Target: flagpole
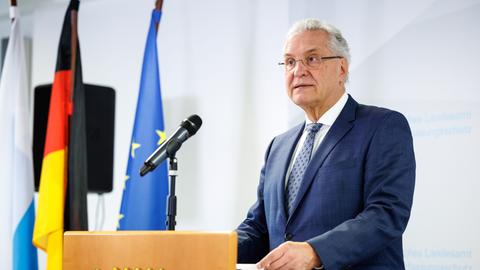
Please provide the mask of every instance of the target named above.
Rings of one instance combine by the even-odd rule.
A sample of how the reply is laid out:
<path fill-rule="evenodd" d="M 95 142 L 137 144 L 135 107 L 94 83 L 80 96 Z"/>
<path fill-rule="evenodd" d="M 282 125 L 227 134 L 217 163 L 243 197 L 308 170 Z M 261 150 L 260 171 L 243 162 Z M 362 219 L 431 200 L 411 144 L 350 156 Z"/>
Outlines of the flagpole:
<path fill-rule="evenodd" d="M 11 9 L 12 8 L 16 8 L 17 6 L 17 1 L 15 0 L 10 0 Z M 14 19 L 15 21 L 15 16 L 10 15 L 11 17 L 11 21 L 13 24 Z M 10 14 L 12 14 L 12 11 L 11 12 Z M 13 13 L 14 15 L 15 13 L 15 12 Z"/>
<path fill-rule="evenodd" d="M 162 11 L 163 1 L 164 0 L 156 0 L 155 5 L 155 9 L 161 12 Z M 157 33 L 158 33 L 159 23 L 160 22 L 156 23 L 155 24 L 155 28 Z"/>
<path fill-rule="evenodd" d="M 70 59 L 71 63 L 70 67 L 71 71 L 71 77 L 70 86 L 69 90 L 67 94 L 67 123 L 65 127 L 66 141 L 67 146 L 65 152 L 65 156 L 68 157 L 64 160 L 65 162 L 65 178 L 67 182 L 65 186 L 65 200 L 68 200 L 69 193 L 68 189 L 68 185 L 70 185 L 69 168 L 69 152 L 71 151 L 70 146 L 70 132 L 72 121 L 73 111 L 74 102 L 73 104 L 76 75 L 76 70 L 77 40 L 78 36 L 77 32 L 77 28 L 78 10 L 72 9 L 70 11 L 70 27 L 71 31 L 70 40 L 70 44 L 71 54 Z M 64 209 L 64 222 L 68 220 L 70 222 L 68 217 L 70 209 Z M 71 0 L 69 5 L 72 5 L 72 1 L 76 0 Z M 65 229 L 65 223 L 64 226 Z"/>
<path fill-rule="evenodd" d="M 76 69 L 77 44 L 78 32 L 77 34 L 78 26 L 77 28 L 78 16 L 78 10 L 72 9 L 74 10 L 71 10 L 71 60 L 71 72 L 72 76 L 71 85 L 71 90 L 69 94 L 69 100 L 70 104 L 73 104 L 74 87 L 76 78 L 75 79 Z M 69 112 L 71 114 L 73 110 Z"/>
<path fill-rule="evenodd" d="M 168 171 L 169 185 L 169 191 L 167 199 L 167 206 L 166 225 L 166 229 L 171 231 L 175 231 L 176 222 L 175 218 L 177 213 L 177 197 L 175 193 L 177 170 L 178 163 L 175 154 L 176 150 L 168 155 L 169 163 Z M 156 0 L 155 5 L 155 10 L 162 12 L 163 0 Z M 155 28 L 157 34 L 160 22 L 156 22 Z"/>
<path fill-rule="evenodd" d="M 70 26 L 71 30 L 70 41 L 71 56 L 70 57 L 71 63 L 70 67 L 71 71 L 70 92 L 69 90 L 67 94 L 68 95 L 67 110 L 67 118 L 66 133 L 66 145 L 70 146 L 70 133 L 71 121 L 73 113 L 73 101 L 75 85 L 76 76 L 76 70 L 77 42 L 78 36 L 77 29 L 78 13 L 78 9 L 70 9 Z M 67 186 L 69 181 L 68 173 L 68 169 L 65 172 L 65 176 L 67 180 Z M 65 167 L 68 168 L 69 158 L 65 158 Z M 66 151 L 66 156 L 68 157 L 70 149 L 67 146 Z M 69 5 L 72 5 L 72 1 L 76 0 L 71 0 Z"/>

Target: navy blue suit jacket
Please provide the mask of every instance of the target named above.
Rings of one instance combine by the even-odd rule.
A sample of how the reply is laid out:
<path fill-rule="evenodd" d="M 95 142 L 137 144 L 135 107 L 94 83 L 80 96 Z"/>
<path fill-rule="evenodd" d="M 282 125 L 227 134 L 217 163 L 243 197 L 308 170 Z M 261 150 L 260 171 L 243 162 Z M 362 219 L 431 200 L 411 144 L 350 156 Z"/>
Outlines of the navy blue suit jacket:
<path fill-rule="evenodd" d="M 274 138 L 270 144 L 265 156 L 265 164 L 261 171 L 256 203 L 250 208 L 246 219 L 237 227 L 238 239 L 238 262 L 253 263 L 258 261 L 270 251 L 286 241 L 306 241 L 311 244 L 327 270 L 336 269 L 404 269 L 402 245 L 402 235 L 407 225 L 411 210 L 415 179 L 415 160 L 411 132 L 406 119 L 402 114 L 387 109 L 358 104 L 350 95 L 347 103 L 312 157 L 306 170 L 302 184 L 295 202 L 292 215 L 287 217 L 285 207 L 285 176 L 296 145 L 304 129 L 303 123 Z"/>

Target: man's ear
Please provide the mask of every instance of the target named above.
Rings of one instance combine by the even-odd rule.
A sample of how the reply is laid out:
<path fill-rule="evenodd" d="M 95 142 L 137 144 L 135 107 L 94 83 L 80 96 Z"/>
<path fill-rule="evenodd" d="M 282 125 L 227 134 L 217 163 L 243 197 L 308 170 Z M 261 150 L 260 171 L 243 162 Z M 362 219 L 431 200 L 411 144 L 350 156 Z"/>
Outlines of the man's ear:
<path fill-rule="evenodd" d="M 341 58 L 340 61 L 340 72 L 339 83 L 341 84 L 345 83 L 348 75 L 348 72 L 349 68 L 347 60 L 345 58 Z"/>

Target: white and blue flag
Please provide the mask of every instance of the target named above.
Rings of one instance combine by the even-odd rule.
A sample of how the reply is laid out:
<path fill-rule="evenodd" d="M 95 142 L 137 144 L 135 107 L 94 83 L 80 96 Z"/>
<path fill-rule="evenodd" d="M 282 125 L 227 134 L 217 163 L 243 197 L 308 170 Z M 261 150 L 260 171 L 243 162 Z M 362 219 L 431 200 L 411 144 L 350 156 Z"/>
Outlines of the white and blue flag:
<path fill-rule="evenodd" d="M 11 7 L 10 13 L 12 22 L 10 35 L 0 82 L 0 167 L 0 265 L 3 269 L 26 270 L 38 269 L 36 248 L 32 244 L 32 236 L 35 212 L 34 201 L 34 179 L 33 175 L 31 118 L 26 63 L 24 46 L 16 7 Z"/>

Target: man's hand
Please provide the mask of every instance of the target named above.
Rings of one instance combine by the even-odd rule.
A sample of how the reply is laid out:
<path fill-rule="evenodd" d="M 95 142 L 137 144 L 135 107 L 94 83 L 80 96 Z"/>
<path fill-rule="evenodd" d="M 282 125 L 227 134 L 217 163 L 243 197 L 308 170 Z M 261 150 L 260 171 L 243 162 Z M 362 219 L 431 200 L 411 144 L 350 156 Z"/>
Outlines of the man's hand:
<path fill-rule="evenodd" d="M 293 242 L 289 241 L 282 244 L 273 250 L 268 254 L 259 262 L 257 264 L 257 269 L 272 270 L 285 270 L 289 269 L 302 270 L 310 270 L 315 267 L 318 267 L 322 264 L 312 247 L 308 243 L 304 242 Z"/>

